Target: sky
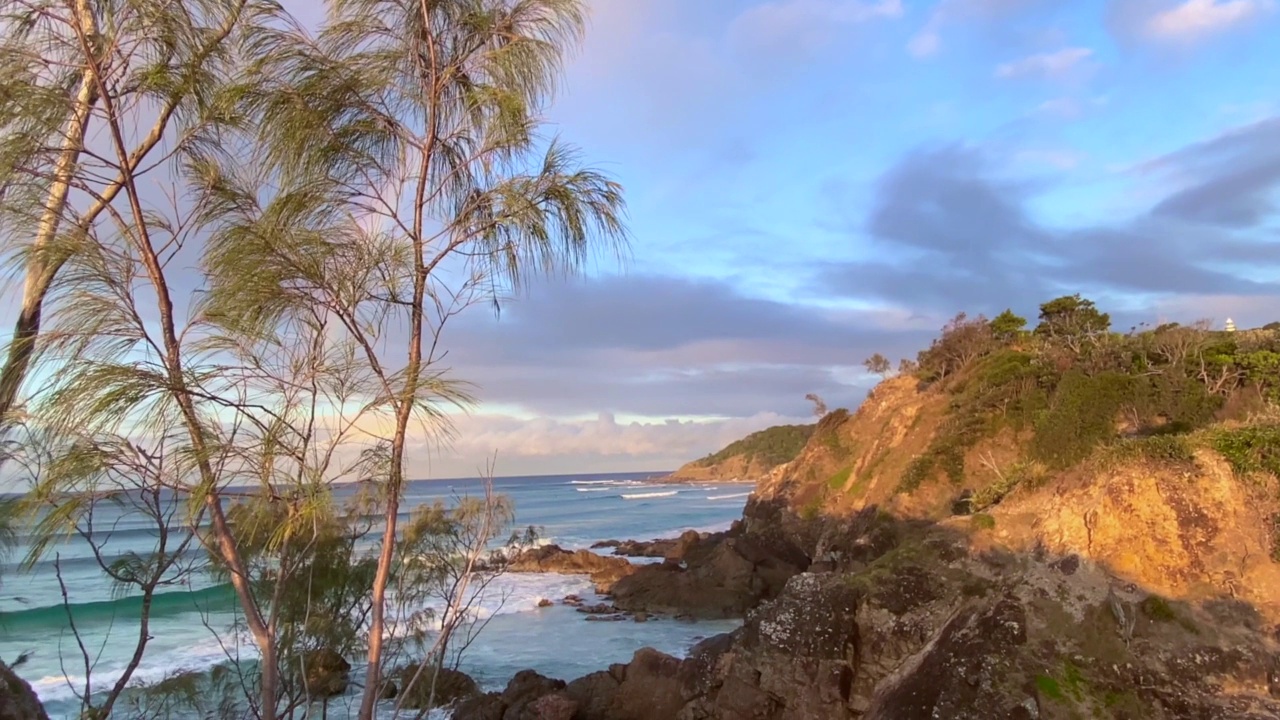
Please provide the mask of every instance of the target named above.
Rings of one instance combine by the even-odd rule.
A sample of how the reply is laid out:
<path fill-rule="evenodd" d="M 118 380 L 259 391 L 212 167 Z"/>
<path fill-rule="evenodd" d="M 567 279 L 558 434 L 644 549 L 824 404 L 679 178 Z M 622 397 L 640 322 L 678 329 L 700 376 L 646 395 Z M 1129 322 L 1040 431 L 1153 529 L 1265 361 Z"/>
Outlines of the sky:
<path fill-rule="evenodd" d="M 580 147 L 587 162 L 613 175 L 625 188 L 633 247 L 622 263 L 596 263 L 583 279 L 536 282 L 496 314 L 480 306 L 453 320 L 443 338 L 452 375 L 473 383 L 481 404 L 455 419 L 455 438 L 446 446 L 422 436 L 414 442 L 410 473 L 413 477 L 469 477 L 494 457 L 500 475 L 672 469 L 746 434 L 779 423 L 813 421 L 806 393 L 817 393 L 832 407 L 856 407 L 874 383 L 861 364 L 872 353 L 912 358 L 956 312 L 995 314 L 1007 308 L 1034 319 L 1039 302 L 1079 291 L 1111 313 L 1119 330 L 1144 322 L 1234 319 L 1242 327 L 1280 320 L 1280 219 L 1275 210 L 1280 194 L 1280 0 L 588 0 L 592 17 L 584 44 L 567 65 L 561 92 L 546 114 L 546 131 Z M 290 0 L 295 9 L 314 12 L 312 0 Z"/>
<path fill-rule="evenodd" d="M 874 383 L 860 365 L 872 353 L 912 358 L 956 311 L 993 315 L 1007 307 L 1034 319 L 1039 302 L 1079 291 L 1111 311 L 1120 330 L 1144 322 L 1234 319 L 1242 327 L 1280 319 L 1280 223 L 1275 212 L 1280 184 L 1280 8 L 1275 0 L 776 0 L 771 1 L 595 0 L 586 43 L 567 69 L 563 91 L 548 114 L 549 129 L 581 147 L 586 158 L 614 175 L 626 189 L 634 247 L 623 266 L 599 268 L 584 280 L 538 285 L 500 314 L 474 312 L 447 331 L 454 371 L 478 384 L 482 407 L 459 423 L 459 438 L 433 461 L 439 473 L 461 473 L 495 450 L 501 471 L 556 472 L 670 468 L 771 423 L 811 421 L 805 393 L 816 392 L 833 407 L 857 405 Z"/>

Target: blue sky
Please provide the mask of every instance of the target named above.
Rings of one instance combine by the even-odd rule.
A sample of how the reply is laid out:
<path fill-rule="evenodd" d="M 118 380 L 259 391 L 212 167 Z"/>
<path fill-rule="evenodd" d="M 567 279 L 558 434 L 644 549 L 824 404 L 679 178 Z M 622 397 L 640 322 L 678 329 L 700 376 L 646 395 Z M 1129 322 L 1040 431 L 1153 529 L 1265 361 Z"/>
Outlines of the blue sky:
<path fill-rule="evenodd" d="M 481 306 L 456 319 L 443 335 L 452 374 L 476 384 L 481 405 L 456 421 L 456 440 L 445 449 L 419 437 L 411 470 L 415 477 L 471 475 L 496 453 L 499 474 L 668 469 L 772 423 L 808 421 L 806 393 L 817 392 L 832 406 L 856 406 L 872 383 L 860 365 L 872 353 L 911 358 L 958 311 L 994 314 L 1007 307 L 1034 318 L 1037 303 L 1074 291 L 1094 297 L 1122 328 L 1144 321 L 1213 319 L 1248 326 L 1280 319 L 1280 224 L 1275 213 L 1280 177 L 1280 0 L 588 0 L 593 14 L 585 44 L 566 67 L 563 91 L 547 113 L 547 130 L 581 147 L 586 160 L 613 175 L 626 189 L 634 247 L 623 265 L 600 263 L 582 280 L 537 283 L 496 317 Z M 313 20 L 321 5 L 313 0 L 287 0 L 284 5 Z"/>
<path fill-rule="evenodd" d="M 1274 45 L 1280 13 L 1275 0 L 902 0 L 787 0 L 700 3 L 683 0 L 597 0 L 584 49 L 568 67 L 564 91 L 549 114 L 550 125 L 626 186 L 635 248 L 624 269 L 601 267 L 586 281 L 535 288 L 496 321 L 481 312 L 453 329 L 455 369 L 479 382 L 485 403 L 439 466 L 452 468 L 489 448 L 504 453 L 513 471 L 667 468 L 759 426 L 806 416 L 805 392 L 819 392 L 832 404 L 856 405 L 871 383 L 859 365 L 872 352 L 911 357 L 955 311 L 996 313 L 1007 306 L 1034 318 L 1036 303 L 1073 291 L 1094 297 L 1125 327 L 1144 321 L 1233 318 L 1244 326 L 1278 319 L 1276 188 L 1280 181 L 1280 56 Z"/>

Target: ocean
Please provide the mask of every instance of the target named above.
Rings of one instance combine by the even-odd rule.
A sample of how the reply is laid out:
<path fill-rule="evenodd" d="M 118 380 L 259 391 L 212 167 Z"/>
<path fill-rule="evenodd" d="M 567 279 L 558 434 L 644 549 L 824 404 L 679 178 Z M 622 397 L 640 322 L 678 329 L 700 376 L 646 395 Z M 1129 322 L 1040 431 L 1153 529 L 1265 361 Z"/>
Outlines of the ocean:
<path fill-rule="evenodd" d="M 50 549 L 44 562 L 26 573 L 16 566 L 28 549 L 20 532 L 19 543 L 0 574 L 0 657 L 11 664 L 25 652 L 30 656 L 16 671 L 38 692 L 51 718 L 76 717 L 85 673 L 83 657 L 69 626 L 67 604 L 93 663 L 94 688 L 110 686 L 124 669 L 137 639 L 137 598 L 116 597 L 85 542 L 76 537 Z M 736 621 L 591 622 L 557 601 L 571 593 L 593 600 L 593 589 L 585 575 L 509 574 L 497 578 L 482 597 L 476 614 L 488 623 L 463 655 L 460 667 L 488 690 L 501 689 L 514 673 L 527 668 L 566 681 L 629 659 L 636 649 L 647 646 L 680 656 L 701 638 L 734 629 Z M 749 488 L 739 484 L 658 485 L 648 481 L 653 473 L 494 478 L 493 489 L 514 503 L 517 527 L 538 526 L 543 541 L 569 549 L 586 548 L 597 541 L 673 537 L 688 529 L 721 531 L 741 516 Z M 153 605 L 150 643 L 134 681 L 154 682 L 180 671 L 208 671 L 229 661 L 226 628 L 234 617 L 235 601 L 227 591 L 204 579 L 184 589 L 162 590 Z M 109 553 L 154 553 L 157 534 L 144 518 L 106 508 L 95 519 L 95 527 L 110 528 Z M 479 480 L 429 480 L 409 483 L 402 509 L 406 513 L 417 505 L 482 492 Z M 359 697 L 351 694 L 331 700 L 326 717 L 338 720 L 353 712 Z M 65 605 L 53 561 L 56 556 L 66 591 Z M 552 607 L 537 607 L 543 597 L 557 602 Z M 359 668 L 359 658 L 347 658 Z"/>

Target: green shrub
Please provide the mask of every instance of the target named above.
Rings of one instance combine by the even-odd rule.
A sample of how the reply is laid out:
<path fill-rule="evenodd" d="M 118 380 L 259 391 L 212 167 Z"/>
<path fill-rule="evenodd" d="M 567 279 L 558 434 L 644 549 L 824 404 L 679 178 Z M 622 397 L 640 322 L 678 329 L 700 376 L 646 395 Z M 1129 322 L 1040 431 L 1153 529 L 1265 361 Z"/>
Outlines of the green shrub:
<path fill-rule="evenodd" d="M 977 530 L 990 530 L 994 529 L 996 525 L 996 521 L 994 517 L 988 514 L 979 513 L 971 516 L 971 526 Z"/>
<path fill-rule="evenodd" d="M 988 508 L 998 503 L 1024 481 L 1030 474 L 1029 468 L 1023 464 L 1016 464 L 1009 468 L 1008 472 L 974 494 L 971 501 L 971 506 L 975 512 Z"/>
<path fill-rule="evenodd" d="M 932 453 L 927 452 L 913 459 L 904 472 L 896 490 L 899 493 L 911 493 L 920 487 L 929 477 L 935 469 L 936 459 Z"/>
<path fill-rule="evenodd" d="M 1271 547 L 1270 556 L 1273 562 L 1280 562 L 1280 512 L 1270 516 L 1271 530 Z"/>
<path fill-rule="evenodd" d="M 1105 372 L 1096 376 L 1089 376 L 1073 370 L 1064 375 L 1054 394 L 1048 411 L 1037 421 L 1032 446 L 1034 455 L 1051 467 L 1060 468 L 1071 467 L 1088 457 L 1096 447 L 1115 436 L 1115 420 L 1121 408 L 1132 399 L 1134 384 L 1132 377 L 1116 372 Z"/>
<path fill-rule="evenodd" d="M 1194 450 L 1190 441 L 1185 435 L 1159 434 L 1146 437 L 1124 439 L 1114 444 L 1110 450 L 1119 459 L 1145 460 L 1160 463 L 1189 466 L 1195 463 Z"/>
<path fill-rule="evenodd" d="M 1227 460 L 1237 474 L 1242 476 L 1256 472 L 1267 472 L 1280 479 L 1280 425 L 1255 425 L 1241 428 L 1219 430 L 1212 435 L 1211 442 L 1212 447 Z"/>

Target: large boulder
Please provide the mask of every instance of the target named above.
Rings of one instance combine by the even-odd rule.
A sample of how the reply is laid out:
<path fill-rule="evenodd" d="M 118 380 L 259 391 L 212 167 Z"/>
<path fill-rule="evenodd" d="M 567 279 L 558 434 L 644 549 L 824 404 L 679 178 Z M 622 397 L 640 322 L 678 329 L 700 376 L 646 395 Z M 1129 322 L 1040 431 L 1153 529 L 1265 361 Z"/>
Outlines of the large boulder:
<path fill-rule="evenodd" d="M 568 712 L 571 719 L 576 710 L 576 703 L 565 691 L 566 683 L 560 680 L 548 678 L 532 670 L 523 670 L 516 674 L 501 693 L 477 694 L 457 705 L 452 716 L 453 720 L 561 720 L 566 708 L 573 707 Z M 561 699 L 543 700 L 554 694 L 560 695 Z"/>
<path fill-rule="evenodd" d="M 330 649 L 321 649 L 308 652 L 304 658 L 303 678 L 306 691 L 311 698 L 327 698 L 344 693 L 349 685 L 351 664 L 338 653 Z"/>
<path fill-rule="evenodd" d="M 623 541 L 612 540 L 595 543 L 591 548 L 596 549 L 612 548 L 615 556 L 661 558 L 672 560 L 679 560 L 691 549 L 711 537 L 720 537 L 723 533 L 712 536 L 702 534 L 694 530 L 687 530 L 677 538 L 656 539 L 648 541 L 627 540 Z"/>
<path fill-rule="evenodd" d="M 50 720 L 37 696 L 28 683 L 20 677 L 4 663 L 0 661 L 0 720 Z"/>
<path fill-rule="evenodd" d="M 886 681 L 873 699 L 865 716 L 866 720 L 930 720 L 941 717 L 965 720 L 1018 717 L 1024 711 L 1033 712 L 1029 717 L 1039 717 L 1038 705 L 1012 682 L 1021 675 L 1017 671 L 1020 649 L 1027 641 L 1027 617 L 1024 607 L 1013 598 L 1003 598 L 985 608 L 962 611 L 947 624 L 922 653 L 908 663 L 905 671 Z"/>
<path fill-rule="evenodd" d="M 400 669 L 397 674 L 397 680 L 401 691 L 403 707 L 411 709 L 428 709 L 434 707 L 448 707 L 480 695 L 480 689 L 475 680 L 465 673 L 448 668 L 423 667 L 419 672 L 419 666 L 412 665 Z"/>
<path fill-rule="evenodd" d="M 681 661 L 651 648 L 642 648 L 635 653 L 630 663 L 626 665 L 622 678 L 609 706 L 607 717 L 611 720 L 668 720 L 676 716 L 684 704 L 680 688 L 681 682 L 680 677 Z"/>
<path fill-rule="evenodd" d="M 583 549 L 572 551 L 565 550 L 556 545 L 548 545 L 527 550 L 519 555 L 507 566 L 507 570 L 512 572 L 535 573 L 588 574 L 599 593 L 608 593 L 618 580 L 634 572 L 636 567 L 623 557 L 608 557 Z"/>
<path fill-rule="evenodd" d="M 722 641 L 686 661 L 693 693 L 706 686 L 704 705 L 711 717 L 733 720 L 761 717 L 847 718 L 853 679 L 858 667 L 859 639 L 857 615 L 862 598 L 860 590 L 838 575 L 805 573 L 790 579 L 783 595 L 751 612 L 729 650 Z"/>
<path fill-rule="evenodd" d="M 586 675 L 567 684 L 566 692 L 578 704 L 578 720 L 607 720 L 611 705 L 620 685 L 620 678 L 608 671 L 599 671 Z"/>
<path fill-rule="evenodd" d="M 763 600 L 778 596 L 789 578 L 807 568 L 808 558 L 795 547 L 784 544 L 767 544 L 750 535 L 717 537 L 681 548 L 681 562 L 670 560 L 661 564 L 642 566 L 613 586 L 614 603 L 623 610 L 684 614 L 705 618 L 740 617 Z"/>

